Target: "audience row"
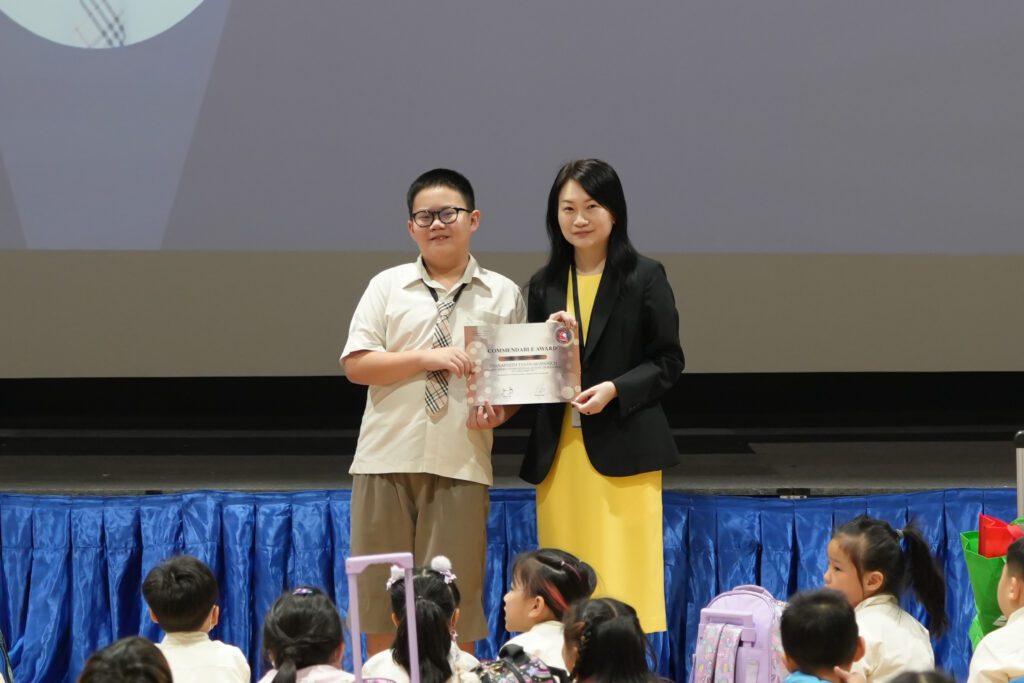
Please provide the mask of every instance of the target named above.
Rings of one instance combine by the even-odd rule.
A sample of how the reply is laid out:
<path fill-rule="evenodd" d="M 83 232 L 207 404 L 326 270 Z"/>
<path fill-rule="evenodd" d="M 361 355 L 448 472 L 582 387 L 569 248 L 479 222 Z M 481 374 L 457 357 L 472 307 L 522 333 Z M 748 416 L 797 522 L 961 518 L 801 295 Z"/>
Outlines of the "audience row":
<path fill-rule="evenodd" d="M 836 530 L 828 546 L 829 567 L 824 577 L 825 588 L 793 595 L 774 627 L 789 683 L 888 683 L 934 683 L 944 678 L 935 672 L 931 639 L 947 627 L 944 578 L 925 540 L 913 526 L 897 530 L 881 520 L 860 517 Z M 552 680 L 603 683 L 644 683 L 659 680 L 652 668 L 648 642 L 633 607 L 612 598 L 592 598 L 598 580 L 590 565 L 559 549 L 540 549 L 521 554 L 513 565 L 511 586 L 504 597 L 506 630 L 519 634 L 506 644 L 495 662 L 481 662 L 457 645 L 460 595 L 454 569 L 445 557 L 437 557 L 413 574 L 419 681 L 425 683 Z M 208 633 L 219 622 L 217 583 L 209 568 L 193 557 L 176 555 L 151 570 L 142 588 L 153 619 L 167 634 L 157 646 L 140 637 L 124 639 L 92 655 L 81 674 L 80 683 L 125 681 L 247 683 L 252 676 L 245 656 L 239 648 L 210 639 Z M 354 677 L 340 668 L 345 646 L 342 620 L 335 604 L 320 588 L 301 586 L 279 597 L 263 619 L 263 652 L 271 668 L 259 683 L 348 683 Z M 998 588 L 999 604 L 1009 621 L 980 642 L 971 663 L 969 683 L 1003 683 L 1024 675 L 1024 542 L 1022 538 L 1011 546 Z M 396 635 L 391 648 L 371 656 L 362 667 L 363 678 L 408 683 L 412 658 L 409 648 L 404 572 L 395 567 L 387 583 Z M 930 631 L 899 605 L 903 588 L 911 588 L 927 613 Z M 696 666 L 696 682 L 719 680 L 712 672 Z M 732 680 L 743 681 L 743 674 L 726 668 Z M 720 647 L 700 640 L 697 647 Z"/>

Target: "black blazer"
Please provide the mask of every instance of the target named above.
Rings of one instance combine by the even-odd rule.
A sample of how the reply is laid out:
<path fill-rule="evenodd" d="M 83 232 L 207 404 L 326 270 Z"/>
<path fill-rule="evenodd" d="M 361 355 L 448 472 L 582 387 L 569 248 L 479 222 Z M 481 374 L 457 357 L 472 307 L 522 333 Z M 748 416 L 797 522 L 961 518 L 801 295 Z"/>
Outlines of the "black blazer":
<path fill-rule="evenodd" d="M 678 378 L 684 366 L 684 358 L 679 339 L 679 322 L 674 297 L 662 263 L 639 255 L 635 272 L 623 281 L 606 271 L 597 290 L 582 358 L 582 385 L 584 389 L 610 379 L 615 385 L 619 394 L 597 415 L 581 415 L 583 439 L 591 462 L 597 471 L 606 476 L 625 476 L 667 468 L 678 462 L 678 454 L 660 399 Z M 554 459 L 565 409 L 564 404 L 540 404 L 537 409 L 534 427 L 530 436 L 520 474 L 527 482 L 538 484 L 545 478 Z M 528 293 L 528 317 L 530 322 L 543 322 L 554 312 L 566 309 L 568 270 L 553 284 Z"/>

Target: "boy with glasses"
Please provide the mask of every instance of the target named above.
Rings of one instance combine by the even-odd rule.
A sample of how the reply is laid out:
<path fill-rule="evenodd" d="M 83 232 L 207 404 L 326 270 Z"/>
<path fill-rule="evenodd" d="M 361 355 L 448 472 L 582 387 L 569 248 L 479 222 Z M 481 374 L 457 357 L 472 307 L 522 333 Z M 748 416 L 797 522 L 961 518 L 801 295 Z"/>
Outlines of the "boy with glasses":
<path fill-rule="evenodd" d="M 520 290 L 510 279 L 480 267 L 470 253 L 470 239 L 481 223 L 470 182 L 458 172 L 436 168 L 417 177 L 407 192 L 408 232 L 420 250 L 417 261 L 385 270 L 371 280 L 355 311 L 340 361 L 350 381 L 370 386 L 353 464 L 351 553 L 357 555 L 411 550 L 420 562 L 437 555 L 447 555 L 458 569 L 462 595 L 460 639 L 472 652 L 472 642 L 489 634 L 482 606 L 489 487 L 493 481 L 490 458 L 492 431 L 515 413 L 511 406 L 468 406 L 466 380 L 473 364 L 464 350 L 463 328 L 468 325 L 526 322 L 526 310 Z M 361 617 L 370 656 L 390 646 L 394 634 L 384 567 L 373 567 L 360 575 Z"/>

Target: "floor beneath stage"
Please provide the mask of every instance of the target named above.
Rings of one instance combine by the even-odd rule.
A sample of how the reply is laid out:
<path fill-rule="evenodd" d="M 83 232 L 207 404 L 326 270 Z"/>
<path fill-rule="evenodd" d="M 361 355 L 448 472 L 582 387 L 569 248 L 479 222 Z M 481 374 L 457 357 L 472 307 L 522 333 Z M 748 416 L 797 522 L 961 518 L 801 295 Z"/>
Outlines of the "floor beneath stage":
<path fill-rule="evenodd" d="M 750 443 L 752 453 L 688 454 L 682 464 L 665 473 L 664 488 L 688 492 L 745 495 L 835 495 L 969 487 L 1013 487 L 1015 483 L 1015 453 L 1012 441 L 788 443 Z M 94 455 L 0 455 L 0 491 L 39 494 L 120 494 L 208 489 L 255 490 L 285 490 L 350 487 L 349 456 L 315 455 L 181 455 L 170 456 Z M 516 475 L 520 458 L 510 455 L 495 456 L 495 487 L 508 488 L 525 486 Z"/>

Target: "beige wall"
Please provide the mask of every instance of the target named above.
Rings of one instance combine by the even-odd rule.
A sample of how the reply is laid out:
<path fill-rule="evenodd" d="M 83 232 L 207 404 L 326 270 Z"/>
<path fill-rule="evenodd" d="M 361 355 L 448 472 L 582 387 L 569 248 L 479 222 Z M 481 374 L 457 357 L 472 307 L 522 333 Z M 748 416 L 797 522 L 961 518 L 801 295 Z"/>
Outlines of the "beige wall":
<path fill-rule="evenodd" d="M 108 252 L 0 251 L 0 377 L 263 375 L 323 375 L 339 373 L 336 358 L 345 339 L 348 320 L 367 280 L 380 269 L 410 259 L 410 253 Z M 1024 370 L 1024 317 L 1019 313 L 1024 295 L 1024 256 L 750 255 L 655 255 L 666 264 L 678 301 L 689 371 L 707 372 Z M 521 282 L 544 260 L 542 254 L 476 254 L 479 260 Z"/>

